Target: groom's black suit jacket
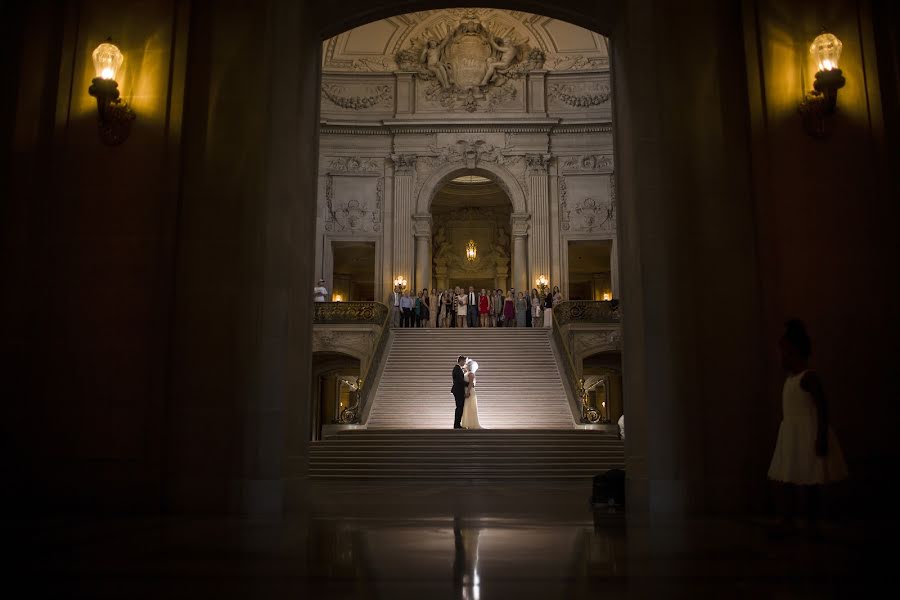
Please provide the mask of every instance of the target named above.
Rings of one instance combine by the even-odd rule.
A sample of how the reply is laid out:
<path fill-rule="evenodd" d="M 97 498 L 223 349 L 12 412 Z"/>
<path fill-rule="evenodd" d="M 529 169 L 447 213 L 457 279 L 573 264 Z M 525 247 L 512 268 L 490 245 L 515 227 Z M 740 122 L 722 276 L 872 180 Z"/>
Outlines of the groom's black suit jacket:
<path fill-rule="evenodd" d="M 453 384 L 450 392 L 455 396 L 465 394 L 466 385 L 467 385 L 463 372 L 460 366 L 456 365 L 453 370 L 452 374 Z"/>

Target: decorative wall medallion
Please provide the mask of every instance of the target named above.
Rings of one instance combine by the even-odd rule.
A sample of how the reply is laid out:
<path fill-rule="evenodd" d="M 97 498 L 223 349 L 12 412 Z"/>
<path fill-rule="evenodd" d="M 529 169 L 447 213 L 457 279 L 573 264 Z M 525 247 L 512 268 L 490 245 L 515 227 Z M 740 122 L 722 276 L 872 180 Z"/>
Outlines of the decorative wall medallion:
<path fill-rule="evenodd" d="M 375 107 L 389 109 L 393 107 L 393 94 L 391 85 L 373 85 L 365 86 L 363 94 L 352 95 L 344 86 L 326 82 L 322 83 L 322 95 L 333 104 L 341 108 L 349 110 L 364 110 Z"/>
<path fill-rule="evenodd" d="M 329 170 L 334 171 L 361 172 L 369 172 L 378 171 L 381 166 L 377 160 L 372 158 L 366 158 L 362 159 L 358 157 L 351 157 L 349 158 L 339 157 L 330 161 L 328 165 Z"/>
<path fill-rule="evenodd" d="M 602 85 L 596 82 L 583 82 L 585 83 L 555 84 L 550 85 L 548 92 L 550 97 L 559 99 L 562 102 L 575 108 L 589 108 L 601 105 L 609 101 L 611 92 L 608 86 Z"/>
<path fill-rule="evenodd" d="M 560 226 L 562 230 L 566 231 L 570 229 L 568 202 L 568 193 L 566 179 L 565 177 L 559 177 L 560 219 Z"/>
<path fill-rule="evenodd" d="M 615 208 L 613 203 L 603 203 L 591 197 L 584 199 L 576 205 L 574 211 L 580 217 L 580 221 L 576 226 L 577 229 L 585 230 L 589 232 L 603 228 L 610 229 L 613 221 Z"/>

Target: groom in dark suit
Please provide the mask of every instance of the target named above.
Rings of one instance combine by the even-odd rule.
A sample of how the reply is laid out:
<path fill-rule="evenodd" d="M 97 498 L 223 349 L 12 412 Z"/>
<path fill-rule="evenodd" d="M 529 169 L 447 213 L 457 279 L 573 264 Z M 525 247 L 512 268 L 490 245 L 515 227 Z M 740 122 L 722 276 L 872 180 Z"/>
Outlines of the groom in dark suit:
<path fill-rule="evenodd" d="M 455 399 L 456 405 L 454 425 L 453 429 L 461 429 L 461 421 L 465 400 L 466 387 L 467 385 L 462 368 L 466 363 L 467 357 L 460 355 L 457 361 L 457 365 L 453 368 L 452 375 L 453 382 L 451 392 Z"/>

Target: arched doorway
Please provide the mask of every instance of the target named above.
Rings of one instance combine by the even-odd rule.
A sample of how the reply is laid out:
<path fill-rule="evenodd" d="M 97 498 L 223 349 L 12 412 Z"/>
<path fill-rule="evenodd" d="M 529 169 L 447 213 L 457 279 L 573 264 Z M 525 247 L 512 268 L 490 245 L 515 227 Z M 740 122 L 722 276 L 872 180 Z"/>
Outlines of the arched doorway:
<path fill-rule="evenodd" d="M 477 289 L 507 289 L 510 269 L 511 239 L 509 230 L 512 205 L 506 193 L 485 171 L 462 170 L 436 190 L 430 205 L 434 233 L 432 237 L 433 285 L 440 289 L 471 286 Z"/>
<path fill-rule="evenodd" d="M 360 359 L 342 353 L 330 351 L 313 352 L 311 375 L 312 388 L 310 393 L 311 397 L 310 423 L 311 427 L 310 439 L 319 440 L 323 438 L 323 434 L 327 427 L 338 422 L 342 411 L 354 404 L 357 380 L 360 375 Z"/>

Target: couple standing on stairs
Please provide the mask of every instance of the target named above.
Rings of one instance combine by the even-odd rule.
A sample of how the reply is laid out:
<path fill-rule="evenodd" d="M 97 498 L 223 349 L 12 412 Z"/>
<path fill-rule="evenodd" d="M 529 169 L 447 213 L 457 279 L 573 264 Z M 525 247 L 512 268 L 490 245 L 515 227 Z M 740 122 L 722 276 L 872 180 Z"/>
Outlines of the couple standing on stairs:
<path fill-rule="evenodd" d="M 475 373 L 478 368 L 478 363 L 460 354 L 452 373 L 453 384 L 451 390 L 456 402 L 454 429 L 481 429 L 478 417 L 477 396 L 475 390 Z"/>

